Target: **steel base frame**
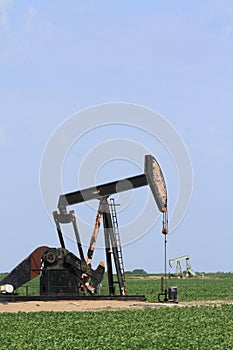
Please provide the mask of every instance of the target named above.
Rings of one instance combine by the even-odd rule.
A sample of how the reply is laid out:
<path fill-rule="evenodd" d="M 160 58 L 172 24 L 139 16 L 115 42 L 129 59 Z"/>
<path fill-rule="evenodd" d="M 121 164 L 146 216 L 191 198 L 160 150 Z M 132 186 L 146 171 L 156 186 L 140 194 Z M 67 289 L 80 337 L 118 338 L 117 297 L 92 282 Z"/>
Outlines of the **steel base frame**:
<path fill-rule="evenodd" d="M 58 295 L 38 296 L 32 296 L 12 295 L 1 295 L 0 298 L 0 303 L 18 302 L 37 301 L 49 301 L 70 300 L 108 300 L 127 301 L 131 301 L 129 300 L 136 301 L 146 301 L 146 297 L 143 295 L 139 295 L 117 296 L 111 296 L 107 295 L 95 296 L 88 295 L 84 296 L 74 295 L 66 295 L 62 296 Z"/>

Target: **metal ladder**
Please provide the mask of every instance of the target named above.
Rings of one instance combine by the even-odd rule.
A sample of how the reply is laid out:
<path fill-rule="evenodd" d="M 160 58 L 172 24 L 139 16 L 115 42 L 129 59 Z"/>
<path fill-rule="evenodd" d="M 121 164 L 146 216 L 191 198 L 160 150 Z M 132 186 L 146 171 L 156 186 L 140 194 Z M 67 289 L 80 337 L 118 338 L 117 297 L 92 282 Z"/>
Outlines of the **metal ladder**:
<path fill-rule="evenodd" d="M 123 257 L 122 253 L 120 237 L 118 223 L 116 211 L 116 206 L 114 198 L 110 198 L 110 209 L 112 220 L 113 229 L 116 247 L 117 249 L 119 261 L 121 275 L 124 285 L 124 289 L 125 287 L 125 274 L 124 270 Z"/>

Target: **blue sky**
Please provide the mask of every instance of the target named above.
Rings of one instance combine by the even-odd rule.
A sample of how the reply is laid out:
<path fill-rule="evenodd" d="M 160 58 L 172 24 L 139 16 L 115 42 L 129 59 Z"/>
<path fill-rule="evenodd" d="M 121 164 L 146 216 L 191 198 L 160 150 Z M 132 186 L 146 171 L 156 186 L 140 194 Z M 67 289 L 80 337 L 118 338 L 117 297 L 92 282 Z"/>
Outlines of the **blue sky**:
<path fill-rule="evenodd" d="M 182 137 L 191 157 L 194 179 L 193 195 L 189 209 L 184 219 L 175 232 L 168 237 L 168 258 L 174 258 L 186 254 L 190 256 L 193 269 L 199 271 L 232 271 L 231 247 L 232 243 L 231 224 L 233 163 L 232 155 L 233 59 L 233 1 L 208 0 L 191 2 L 183 1 L 107 1 L 28 1 L 0 0 L 0 143 L 1 165 L 1 262 L 0 271 L 8 271 L 38 246 L 43 245 L 56 246 L 58 242 L 53 224 L 48 217 L 41 199 L 39 183 L 40 162 L 45 146 L 56 128 L 68 118 L 80 110 L 99 104 L 113 102 L 123 102 L 139 104 L 158 111 L 173 125 Z M 140 239 L 124 247 L 125 269 L 143 268 L 149 272 L 160 272 L 163 268 L 163 240 L 159 224 Z M 171 196 L 170 203 L 174 203 L 173 192 L 176 184 L 173 180 L 174 164 L 169 172 L 169 163 L 164 157 L 164 162 Z M 71 151 L 64 167 L 65 174 L 76 172 L 79 163 L 74 164 L 75 156 Z M 66 188 L 72 191 L 74 182 L 69 183 L 69 176 L 65 175 Z M 116 178 L 125 175 L 116 166 Z M 101 171 L 98 177 L 99 182 L 106 181 Z M 99 142 L 100 137 L 97 132 L 95 141 Z M 81 153 L 85 155 L 85 142 Z M 121 132 L 126 137 L 127 129 Z M 87 153 L 90 146 L 87 141 Z"/>

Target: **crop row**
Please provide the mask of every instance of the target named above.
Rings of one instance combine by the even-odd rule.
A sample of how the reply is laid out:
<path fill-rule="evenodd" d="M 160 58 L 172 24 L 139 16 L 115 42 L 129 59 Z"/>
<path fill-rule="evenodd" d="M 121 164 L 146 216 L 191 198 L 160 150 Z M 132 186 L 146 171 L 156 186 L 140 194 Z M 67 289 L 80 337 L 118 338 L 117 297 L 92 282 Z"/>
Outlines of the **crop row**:
<path fill-rule="evenodd" d="M 1 315 L 0 332 L 0 338 L 1 350 L 25 349 L 48 350 L 52 349 L 56 350 L 101 349 L 157 349 L 164 350 L 170 349 L 179 350 L 188 349 L 199 350 L 232 349 L 233 339 L 233 322 L 232 315 L 233 305 L 225 305 L 221 307 L 204 306 L 200 307 L 164 308 L 140 310 L 85 312 L 58 313 L 52 312 L 25 313 L 9 314 L 5 313 Z"/>

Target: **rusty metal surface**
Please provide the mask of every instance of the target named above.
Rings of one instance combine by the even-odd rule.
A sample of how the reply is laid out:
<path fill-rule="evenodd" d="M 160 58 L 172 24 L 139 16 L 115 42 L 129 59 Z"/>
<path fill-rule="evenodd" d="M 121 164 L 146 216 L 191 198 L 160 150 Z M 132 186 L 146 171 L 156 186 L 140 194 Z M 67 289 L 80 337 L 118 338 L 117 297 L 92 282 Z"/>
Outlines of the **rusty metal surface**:
<path fill-rule="evenodd" d="M 167 192 L 165 180 L 161 169 L 160 166 L 157 161 L 153 156 L 149 155 L 148 155 L 146 156 L 145 157 L 145 173 L 149 185 L 155 200 L 157 204 L 158 208 L 161 212 L 166 212 L 167 208 Z"/>
<path fill-rule="evenodd" d="M 32 279 L 36 277 L 40 274 L 41 266 L 41 258 L 43 254 L 48 248 L 47 246 L 42 246 L 38 248 L 28 257 L 30 258 L 31 270 L 30 275 L 30 279 Z"/>
<path fill-rule="evenodd" d="M 0 281 L 0 285 L 6 284 L 10 284 L 16 289 L 40 274 L 41 264 L 41 257 L 44 252 L 44 251 L 48 249 L 49 248 L 45 246 L 41 246 L 36 249 L 25 259 L 12 270 L 4 279 Z"/>

